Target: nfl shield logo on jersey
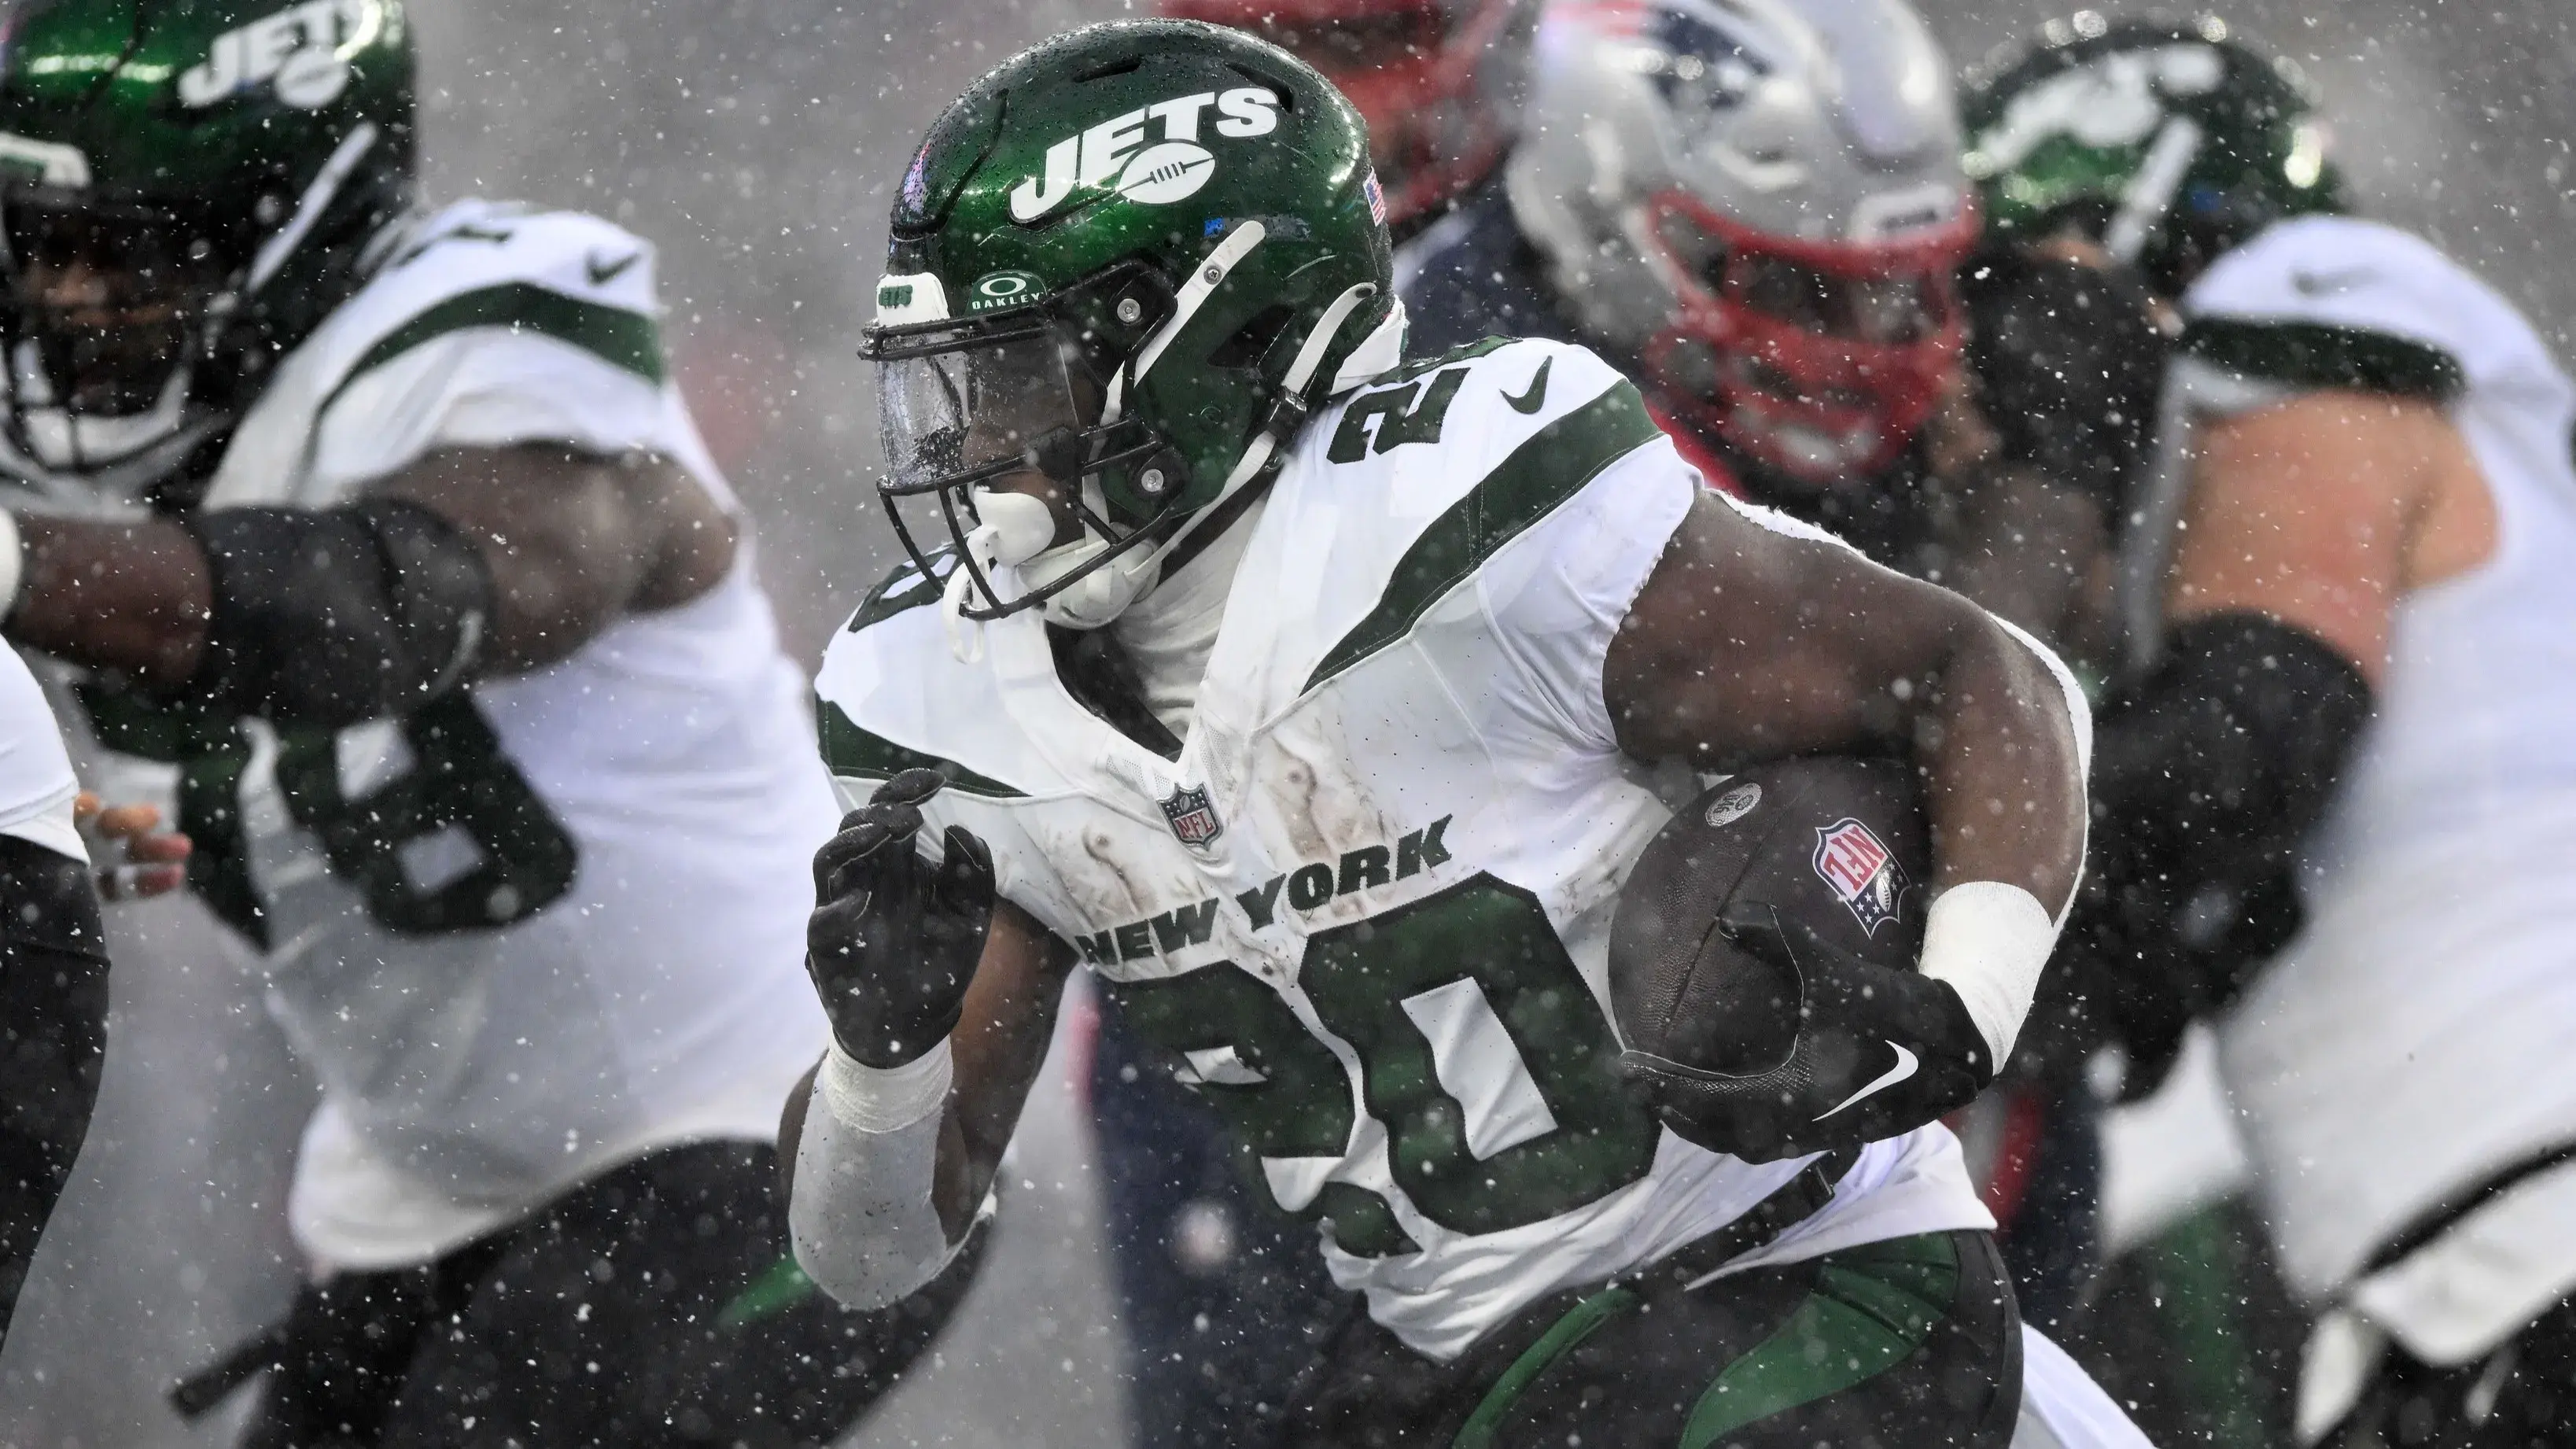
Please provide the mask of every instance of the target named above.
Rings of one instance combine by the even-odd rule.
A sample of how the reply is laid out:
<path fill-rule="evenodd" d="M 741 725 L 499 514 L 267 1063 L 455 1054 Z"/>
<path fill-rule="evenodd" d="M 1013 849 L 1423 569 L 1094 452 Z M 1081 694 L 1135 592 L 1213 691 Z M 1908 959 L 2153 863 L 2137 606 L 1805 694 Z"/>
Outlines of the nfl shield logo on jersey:
<path fill-rule="evenodd" d="M 1221 834 L 1223 827 L 1204 788 L 1180 787 L 1160 803 L 1174 833 L 1181 842 L 1194 848 L 1206 847 Z"/>
<path fill-rule="evenodd" d="M 1897 917 L 1907 884 L 1889 849 L 1860 821 L 1847 817 L 1831 826 L 1818 828 L 1819 841 L 1812 860 L 1813 869 L 1852 913 L 1867 935 L 1873 935 L 1880 925 Z"/>

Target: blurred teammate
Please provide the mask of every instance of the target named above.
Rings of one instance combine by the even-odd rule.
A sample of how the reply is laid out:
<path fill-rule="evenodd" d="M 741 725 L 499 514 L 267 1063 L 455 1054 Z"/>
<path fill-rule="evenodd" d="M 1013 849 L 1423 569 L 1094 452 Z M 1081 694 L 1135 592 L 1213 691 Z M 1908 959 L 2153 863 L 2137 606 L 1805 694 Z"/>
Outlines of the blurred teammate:
<path fill-rule="evenodd" d="M 2098 929 L 2160 972 L 2132 1035 L 2150 1059 L 2189 1013 L 2225 1005 L 2248 970 L 2287 940 L 2225 1016 L 2221 1065 L 2249 1137 L 2276 1252 L 2291 1286 L 2321 1313 L 2299 1391 L 2302 1436 L 2359 1445 L 2514 1446 L 2576 1442 L 2566 1404 L 2576 1385 L 2576 1082 L 2563 1063 L 2576 1003 L 2576 896 L 2526 885 L 2529 869 L 2576 846 L 2576 632 L 2576 472 L 2568 457 L 2576 388 L 2512 305 L 2421 240 L 2344 214 L 2323 131 L 2293 74 L 2230 37 L 2221 22 L 2108 24 L 2080 15 L 1986 88 L 1970 155 L 2003 225 L 2023 237 L 2132 261 L 2180 311 L 2186 330 L 2163 389 L 2153 469 L 2121 546 L 2129 663 L 2105 720 L 2097 776 Z"/>
<path fill-rule="evenodd" d="M 1359 120 L 1319 76 L 1278 50 L 1213 27 L 1148 21 L 1085 28 L 1018 56 L 976 84 L 935 123 L 901 191 L 867 351 L 879 367 L 890 507 L 913 555 L 836 635 L 819 679 L 825 752 L 857 809 L 818 858 L 810 959 L 836 1030 L 800 1133 L 794 1213 L 800 1262 L 853 1302 L 887 1302 L 940 1270 L 972 1228 L 1073 968 L 1087 966 L 1227 1119 L 1240 1155 L 1279 1206 L 1313 1221 L 1335 1280 L 1365 1297 L 1289 1407 L 1291 1443 L 2004 1444 L 2019 1410 L 2022 1354 L 2010 1293 L 1947 1133 L 1929 1122 L 2006 1060 L 2080 851 L 2083 703 L 2047 654 L 1956 596 L 1874 566 L 1811 529 L 1704 491 L 1618 374 L 1577 346 L 1507 341 L 1409 365 Z M 1670 1133 L 1607 1065 L 1606 928 L 1620 882 L 1667 811 L 1644 783 L 1653 767 L 1871 745 L 1915 754 L 1941 841 L 1922 973 L 1807 960 L 1818 984 L 1761 1044 L 1744 1112 L 1792 1111 L 1809 1151 L 1714 1153 Z M 1851 1034 L 1906 1043 L 1897 1075 Z"/>
<path fill-rule="evenodd" d="M 1567 6 L 1542 31 L 1528 123 L 1500 193 L 1472 202 L 1443 227 L 1406 290 L 1420 355 L 1494 335 L 1559 336 L 1595 347 L 1633 373 L 1667 431 L 1712 484 L 1832 528 L 1882 562 L 1952 585 L 2080 658 L 2094 647 L 2101 607 L 2090 591 L 2104 550 L 2100 509 L 2088 498 L 1999 460 L 1967 378 L 1968 307 L 1956 274 L 1977 233 L 1946 61 L 1916 14 L 1897 0 L 1719 5 L 1702 0 Z M 2029 1314 L 2045 1325 L 2071 1303 L 2090 1251 L 2094 1155 L 2090 1114 L 2057 1020 L 2043 1018 L 2008 1089 L 1982 1101 L 1964 1131 Z"/>
<path fill-rule="evenodd" d="M 1516 133 L 1530 39 L 1541 7 L 1538 0 L 1159 0 L 1156 13 L 1243 29 L 1286 49 L 1325 75 L 1357 108 L 1369 126 L 1371 159 L 1384 192 L 1389 229 L 1399 242 L 1431 224 L 1492 176 Z"/>
<path fill-rule="evenodd" d="M 186 841 L 158 832 L 156 810 L 130 806 L 102 812 L 98 798 L 79 791 L 56 719 L 38 683 L 15 653 L 0 648 L 0 1341 L 4 1341 L 41 1234 L 65 1187 L 89 1124 L 100 1080 L 108 1005 L 108 962 L 84 826 L 96 822 L 101 839 L 122 842 L 129 862 L 112 866 L 99 882 L 120 894 L 155 895 L 178 886 Z"/>
<path fill-rule="evenodd" d="M 844 1314 L 793 1272 L 770 1142 L 790 1082 L 826 1031 L 799 972 L 806 855 L 833 818 L 737 511 L 665 375 L 648 249 L 592 217 L 474 201 L 415 212 L 413 62 L 407 15 L 395 0 L 309 4 L 56 0 L 19 6 L 0 57 L 0 199 L 6 199 L 0 463 L 42 501 L 0 515 L 7 634 L 88 670 L 79 698 L 105 747 L 169 763 L 195 888 L 261 959 L 276 1017 L 323 1085 L 287 1206 L 313 1277 L 285 1322 L 179 1394 L 195 1410 L 260 1371 L 271 1376 L 250 1444 L 819 1443 L 837 1436 L 935 1326 L 954 1283 L 916 1313 Z"/>

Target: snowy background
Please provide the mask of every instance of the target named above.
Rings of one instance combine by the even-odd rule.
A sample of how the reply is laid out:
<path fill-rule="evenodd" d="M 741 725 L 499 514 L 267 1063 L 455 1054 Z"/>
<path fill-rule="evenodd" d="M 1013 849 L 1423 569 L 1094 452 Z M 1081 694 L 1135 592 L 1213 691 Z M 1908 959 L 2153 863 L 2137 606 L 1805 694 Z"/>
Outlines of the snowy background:
<path fill-rule="evenodd" d="M 874 413 L 853 349 L 880 253 L 887 193 L 931 116 L 976 73 L 1056 27 L 1119 12 L 1098 6 L 921 0 L 828 4 L 815 0 L 418 0 L 412 11 L 423 54 L 428 196 L 500 195 L 603 213 L 658 244 L 670 344 L 705 431 L 757 518 L 764 571 L 795 651 L 806 660 L 891 557 L 866 484 Z M 293 1281 L 279 1211 L 287 1163 L 311 1096 L 246 984 L 213 956 L 210 921 L 193 904 L 164 902 L 119 912 L 117 1015 L 100 1114 L 0 1364 L 0 1443 L 22 1449 L 227 1443 L 238 1409 L 189 1431 L 160 1407 L 166 1384 L 282 1309 Z M 2565 353 L 2576 310 L 2570 136 L 2576 133 L 2576 20 L 2562 0 L 2344 0 L 2332 6 L 2267 0 L 2226 12 L 2236 25 L 2299 59 L 2326 91 L 2340 156 L 2364 211 L 2430 235 L 2524 307 Z M 855 1443 L 1115 1445 L 1123 1413 L 1080 1108 L 1059 1069 L 1025 1121 L 1000 1250 L 931 1364 L 881 1407 Z M 1969 65 L 2060 10 L 2034 2 L 1929 5 L 1955 60 Z"/>

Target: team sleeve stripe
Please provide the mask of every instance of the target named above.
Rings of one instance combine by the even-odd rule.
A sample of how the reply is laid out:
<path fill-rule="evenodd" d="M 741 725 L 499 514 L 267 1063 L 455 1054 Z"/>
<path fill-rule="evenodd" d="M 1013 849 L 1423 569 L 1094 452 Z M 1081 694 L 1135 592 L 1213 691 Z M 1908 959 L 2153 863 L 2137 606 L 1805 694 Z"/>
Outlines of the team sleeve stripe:
<path fill-rule="evenodd" d="M 973 771 L 953 761 L 900 746 L 855 724 L 839 706 L 818 698 L 816 710 L 821 753 L 829 771 L 837 777 L 887 779 L 910 768 L 932 768 L 947 778 L 950 786 L 969 794 L 993 798 L 1022 798 L 1024 793 Z"/>
<path fill-rule="evenodd" d="M 1493 553 L 1569 499 L 1611 463 L 1661 435 L 1634 386 L 1622 380 L 1590 402 L 1544 426 L 1510 454 L 1415 540 L 1398 562 L 1375 608 L 1329 650 L 1305 685 L 1308 691 L 1404 636 L 1436 601 L 1470 576 Z"/>
<path fill-rule="evenodd" d="M 667 373 L 656 320 L 643 313 L 588 301 L 530 283 L 514 282 L 464 292 L 433 305 L 378 340 L 341 378 L 316 414 L 322 413 L 363 376 L 423 344 L 458 331 L 487 328 L 549 337 L 591 353 L 605 362 L 659 386 Z"/>
<path fill-rule="evenodd" d="M 2442 349 L 2416 340 L 2367 329 L 2309 322 L 2205 318 L 2191 321 L 2180 346 L 2189 355 L 2239 375 L 2308 387 L 2349 389 L 2442 402 L 2455 398 L 2467 384 L 2460 362 Z"/>

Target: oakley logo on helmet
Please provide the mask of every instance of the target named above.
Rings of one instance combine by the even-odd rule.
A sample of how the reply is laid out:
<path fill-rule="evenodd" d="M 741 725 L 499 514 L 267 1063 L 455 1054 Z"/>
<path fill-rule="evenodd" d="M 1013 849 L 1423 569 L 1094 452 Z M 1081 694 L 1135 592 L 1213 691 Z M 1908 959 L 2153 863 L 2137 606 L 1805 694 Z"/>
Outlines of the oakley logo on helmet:
<path fill-rule="evenodd" d="M 1008 270 L 990 273 L 978 279 L 968 289 L 967 310 L 971 313 L 1016 305 L 1029 300 L 1044 291 L 1042 281 L 1033 274 L 1024 271 Z"/>
<path fill-rule="evenodd" d="M 301 109 L 315 109 L 337 100 L 351 76 L 346 56 L 373 40 L 386 20 L 381 0 L 308 0 L 218 35 L 204 62 L 181 73 L 176 84 L 182 105 L 192 109 L 214 105 L 262 84 L 272 85 L 279 101 Z"/>
<path fill-rule="evenodd" d="M 2224 82 L 2227 60 L 2216 47 L 2188 43 L 2107 55 L 2090 64 L 2073 67 L 2034 86 L 2013 99 L 1998 122 L 1981 137 L 1964 161 L 1970 176 L 1982 178 L 2018 168 L 2042 143 L 2066 135 L 2086 147 L 2114 147 L 2141 144 L 2157 131 L 2167 112 L 2163 97 L 2205 96 Z"/>
<path fill-rule="evenodd" d="M 1043 174 L 1024 179 L 1011 191 L 1011 215 L 1023 224 L 1039 220 L 1064 206 L 1078 187 L 1104 187 L 1122 198 L 1148 205 L 1172 204 L 1198 192 L 1214 174 L 1216 157 L 1199 144 L 1201 117 L 1212 105 L 1217 113 L 1211 127 L 1218 136 L 1249 140 L 1275 131 L 1279 98 L 1267 88 L 1243 87 L 1174 98 L 1112 118 L 1048 146 Z M 1148 128 L 1159 128 L 1159 142 L 1148 145 Z"/>

